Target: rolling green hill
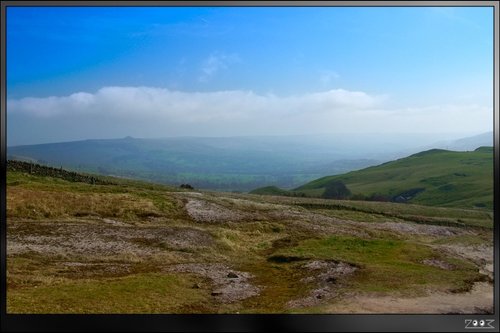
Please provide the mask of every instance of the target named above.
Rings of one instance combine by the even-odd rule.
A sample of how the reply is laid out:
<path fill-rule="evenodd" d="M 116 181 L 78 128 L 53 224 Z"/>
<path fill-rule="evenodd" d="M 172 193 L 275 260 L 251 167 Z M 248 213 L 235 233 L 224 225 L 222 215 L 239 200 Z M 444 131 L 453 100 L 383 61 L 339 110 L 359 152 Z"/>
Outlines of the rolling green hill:
<path fill-rule="evenodd" d="M 248 193 L 252 194 L 269 195 L 287 195 L 291 192 L 283 189 L 281 189 L 275 186 L 266 186 L 268 187 L 263 187 L 253 190 Z"/>
<path fill-rule="evenodd" d="M 408 202 L 426 205 L 431 205 L 455 207 L 485 207 L 491 209 L 493 205 L 493 147 L 480 147 L 474 151 L 466 152 L 459 152 L 435 149 L 418 153 L 411 156 L 361 170 L 351 172 L 341 175 L 323 177 L 306 184 L 294 190 L 304 193 L 309 196 L 321 196 L 328 184 L 335 181 L 343 181 L 354 194 L 361 198 L 378 197 L 386 201 Z"/>
<path fill-rule="evenodd" d="M 303 195 L 310 197 L 323 197 L 326 188 L 339 181 L 345 184 L 352 193 L 351 199 L 402 202 L 407 202 L 425 205 L 450 207 L 481 208 L 493 209 L 493 147 L 479 147 L 474 151 L 460 152 L 437 149 L 433 149 L 379 165 L 339 175 L 323 177 L 310 182 L 291 191 L 287 191 L 272 187 L 259 188 L 250 193 L 259 194 L 296 196 Z"/>

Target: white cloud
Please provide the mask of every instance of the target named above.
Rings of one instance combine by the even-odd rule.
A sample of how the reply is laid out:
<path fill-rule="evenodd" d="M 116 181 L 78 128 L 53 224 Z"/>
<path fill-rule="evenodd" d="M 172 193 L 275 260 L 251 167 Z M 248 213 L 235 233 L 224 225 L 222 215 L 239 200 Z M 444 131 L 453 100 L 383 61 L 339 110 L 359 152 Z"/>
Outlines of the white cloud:
<path fill-rule="evenodd" d="M 21 115 L 26 127 L 36 123 L 38 119 L 48 119 L 56 126 L 58 122 L 62 124 L 74 118 L 74 126 L 84 126 L 88 119 L 116 128 L 125 123 L 137 124 L 135 135 L 147 137 L 164 136 L 166 131 L 172 135 L 220 135 L 303 134 L 341 132 L 434 133 L 488 131 L 492 126 L 492 108 L 478 105 L 449 105 L 412 108 L 388 108 L 384 105 L 387 97 L 340 89 L 290 96 L 262 95 L 249 91 L 184 92 L 152 87 L 105 87 L 92 94 L 81 92 L 61 97 L 33 98 L 29 97 L 15 100 L 8 100 L 7 108 L 8 116 Z M 97 135 L 89 128 L 89 137 Z"/>
<path fill-rule="evenodd" d="M 176 120 L 182 121 L 187 118 L 200 119 L 227 117 L 233 118 L 235 114 L 239 114 L 243 117 L 278 114 L 283 115 L 291 115 L 297 113 L 303 113 L 311 115 L 315 113 L 336 112 L 352 109 L 364 109 L 377 106 L 384 100 L 384 96 L 371 96 L 363 92 L 350 91 L 339 89 L 307 94 L 281 97 L 272 94 L 264 95 L 259 95 L 251 91 L 234 90 L 230 91 L 202 92 L 185 92 L 153 87 L 104 87 L 93 94 L 81 92 L 67 96 L 59 97 L 34 98 L 30 97 L 8 101 L 8 112 L 13 113 L 24 113 L 42 117 L 53 117 L 64 113 L 69 114 L 79 113 L 94 114 L 103 113 L 143 117 L 180 117 Z"/>
<path fill-rule="evenodd" d="M 42 117 L 48 117 L 55 116 L 66 110 L 69 112 L 86 112 L 92 108 L 95 103 L 95 95 L 83 92 L 79 92 L 65 97 L 57 97 L 53 96 L 44 98 L 35 98 L 29 97 L 18 100 L 8 100 L 8 109 L 14 111 L 12 112 L 27 113 Z"/>
<path fill-rule="evenodd" d="M 228 68 L 229 65 L 240 61 L 239 55 L 235 54 L 225 54 L 216 52 L 207 57 L 202 63 L 201 70 L 201 74 L 198 79 L 201 82 L 207 82 L 220 71 Z"/>

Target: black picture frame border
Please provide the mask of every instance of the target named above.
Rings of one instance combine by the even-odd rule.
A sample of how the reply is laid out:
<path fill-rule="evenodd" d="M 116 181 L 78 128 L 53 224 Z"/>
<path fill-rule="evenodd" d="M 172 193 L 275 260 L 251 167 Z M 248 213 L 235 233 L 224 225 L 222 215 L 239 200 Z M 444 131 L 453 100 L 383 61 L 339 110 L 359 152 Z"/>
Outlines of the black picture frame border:
<path fill-rule="evenodd" d="M 58 332 L 62 331 L 87 332 L 131 332 L 225 331 L 240 332 L 274 330 L 274 331 L 359 332 L 419 332 L 423 331 L 448 332 L 475 331 L 464 327 L 467 319 L 478 319 L 493 320 L 494 329 L 481 330 L 488 332 L 499 332 L 499 258 L 500 188 L 499 159 L 500 153 L 499 134 L 499 112 L 498 105 L 499 69 L 496 62 L 498 58 L 499 18 L 499 1 L 493 1 L 1 1 L 0 35 L 1 39 L 0 95 L 0 141 L 0 163 L 1 167 L 0 196 L 1 219 L 0 228 L 0 328 L 1 332 Z M 20 6 L 97 6 L 101 7 L 114 6 L 134 7 L 139 6 L 193 6 L 214 7 L 218 6 L 239 7 L 267 6 L 348 7 L 395 7 L 454 6 L 493 7 L 494 31 L 494 45 L 492 57 L 494 65 L 493 99 L 494 151 L 494 245 L 494 315 L 414 314 L 323 314 L 319 315 L 273 314 L 234 314 L 132 315 L 34 315 L 8 314 L 6 299 L 7 286 L 6 271 L 7 266 L 6 261 L 6 131 L 6 99 L 7 93 L 6 74 L 6 12 L 7 8 Z"/>

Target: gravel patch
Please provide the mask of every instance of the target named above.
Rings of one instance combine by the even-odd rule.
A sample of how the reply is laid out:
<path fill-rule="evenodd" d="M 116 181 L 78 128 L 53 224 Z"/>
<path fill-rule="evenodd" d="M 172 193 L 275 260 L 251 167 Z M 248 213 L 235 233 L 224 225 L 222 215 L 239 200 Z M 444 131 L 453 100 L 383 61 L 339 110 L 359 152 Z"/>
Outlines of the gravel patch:
<path fill-rule="evenodd" d="M 156 227 L 133 227 L 112 226 L 108 223 L 104 224 L 87 223 L 43 222 L 18 222 L 10 226 L 7 235 L 7 251 L 9 255 L 19 255 L 24 253 L 35 252 L 40 254 L 66 257 L 79 256 L 93 257 L 114 256 L 122 254 L 143 257 L 150 256 L 168 250 L 202 249 L 211 246 L 214 242 L 213 237 L 207 232 L 192 228 L 170 227 L 166 226 Z"/>
<path fill-rule="evenodd" d="M 251 273 L 232 270 L 227 265 L 219 263 L 191 263 L 187 264 L 177 264 L 166 269 L 171 272 L 192 273 L 202 276 L 211 280 L 212 284 L 212 296 L 221 303 L 231 303 L 245 299 L 259 294 L 260 289 L 249 282 L 252 277 Z"/>
<path fill-rule="evenodd" d="M 253 220 L 252 214 L 247 213 L 239 211 L 235 209 L 229 209 L 223 206 L 205 201 L 201 200 L 189 199 L 185 206 L 188 213 L 191 218 L 198 222 L 218 223 L 219 222 L 235 222 L 245 220 Z"/>
<path fill-rule="evenodd" d="M 203 194 L 199 192 L 179 192 L 175 194 L 179 194 L 189 196 L 195 196 L 200 197 L 198 196 L 203 196 Z"/>
<path fill-rule="evenodd" d="M 297 308 L 314 306 L 320 304 L 326 300 L 331 299 L 338 295 L 338 291 L 341 287 L 342 284 L 340 279 L 355 273 L 358 267 L 349 263 L 338 261 L 332 261 L 316 260 L 302 265 L 303 269 L 307 270 L 311 273 L 308 277 L 301 279 L 302 282 L 315 284 L 317 287 L 310 292 L 308 296 L 300 299 L 290 301 L 286 304 L 290 308 Z"/>
<path fill-rule="evenodd" d="M 394 231 L 401 234 L 426 235 L 440 237 L 447 237 L 469 233 L 466 231 L 458 228 L 442 226 L 432 225 L 428 225 L 412 223 L 392 222 L 384 222 L 370 225 L 370 228 L 382 230 Z"/>
<path fill-rule="evenodd" d="M 459 256 L 470 260 L 478 264 L 484 265 L 484 264 L 493 262 L 493 257 L 494 251 L 493 246 L 484 245 L 472 246 L 448 245 L 441 245 L 437 247 L 453 254 L 458 254 Z"/>
<path fill-rule="evenodd" d="M 493 281 L 493 268 L 494 250 L 493 246 L 485 245 L 470 246 L 450 245 L 440 245 L 434 247 L 440 250 L 455 256 L 457 255 L 460 257 L 471 261 L 475 264 L 480 268 L 479 272 L 484 275 L 487 275 Z"/>
<path fill-rule="evenodd" d="M 115 226 L 129 226 L 128 224 L 121 221 L 105 218 L 101 220 L 107 224 L 109 224 Z"/>
<path fill-rule="evenodd" d="M 231 198 L 227 197 L 223 197 L 222 200 L 228 203 L 237 207 L 240 207 L 244 209 L 255 211 L 278 211 L 289 210 L 290 206 L 285 205 L 281 205 L 273 203 L 265 203 L 244 199 Z"/>
<path fill-rule="evenodd" d="M 7 237 L 7 253 L 10 255 L 18 255 L 33 252 L 44 255 L 69 257 L 81 255 L 96 257 L 103 256 L 112 256 L 123 253 L 141 256 L 146 256 L 159 251 L 149 248 L 145 248 L 127 241 L 107 238 L 103 233 L 98 230 L 83 230 L 78 227 L 67 227 L 73 231 L 60 235 L 54 236 L 50 236 L 34 233 L 32 235 Z"/>

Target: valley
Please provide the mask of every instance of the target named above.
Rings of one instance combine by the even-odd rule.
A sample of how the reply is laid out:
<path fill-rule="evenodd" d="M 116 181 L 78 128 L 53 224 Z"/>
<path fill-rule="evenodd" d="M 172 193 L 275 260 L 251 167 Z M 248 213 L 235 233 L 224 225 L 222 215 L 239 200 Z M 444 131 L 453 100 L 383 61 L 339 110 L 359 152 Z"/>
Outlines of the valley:
<path fill-rule="evenodd" d="M 322 177 L 338 175 L 376 165 L 423 151 L 422 147 L 433 143 L 434 136 L 408 134 L 395 136 L 380 134 L 340 134 L 325 135 L 253 136 L 231 137 L 172 137 L 151 139 L 127 137 L 115 139 L 93 139 L 76 141 L 12 146 L 8 146 L 8 159 L 26 161 L 65 169 L 78 172 L 88 172 L 101 175 L 140 179 L 157 183 L 170 184 L 190 183 L 194 187 L 226 192 L 247 192 L 265 186 L 274 186 L 290 190 L 301 186 Z M 436 147 L 451 147 L 466 148 L 492 145 L 492 132 L 478 136 L 455 141 L 435 142 Z M 316 195 L 316 191 L 311 191 L 312 196 Z"/>

